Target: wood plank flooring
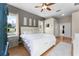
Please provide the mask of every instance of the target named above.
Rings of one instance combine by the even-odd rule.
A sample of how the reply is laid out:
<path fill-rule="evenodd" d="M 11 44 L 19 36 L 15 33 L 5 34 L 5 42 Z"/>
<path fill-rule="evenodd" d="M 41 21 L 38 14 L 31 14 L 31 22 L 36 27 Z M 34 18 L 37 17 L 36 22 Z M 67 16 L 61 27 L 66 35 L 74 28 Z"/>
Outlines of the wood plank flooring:
<path fill-rule="evenodd" d="M 9 48 L 9 56 L 30 56 L 30 55 L 26 49 L 25 49 L 23 44 L 19 44 L 19 45 L 15 47 Z M 63 37 L 63 41 L 61 38 L 62 37 L 56 37 L 56 45 L 52 47 L 48 50 L 44 53 L 43 52 L 42 56 L 47 56 L 47 55 L 49 52 L 50 51 L 54 48 L 53 47 L 54 47 L 60 42 L 65 42 L 69 44 L 72 44 L 72 39 L 70 38 Z M 72 55 L 72 50 L 71 53 Z"/>
<path fill-rule="evenodd" d="M 9 55 L 12 56 L 30 56 L 30 55 L 26 49 L 25 48 L 23 44 L 19 44 L 19 45 L 15 47 L 9 48 Z"/>

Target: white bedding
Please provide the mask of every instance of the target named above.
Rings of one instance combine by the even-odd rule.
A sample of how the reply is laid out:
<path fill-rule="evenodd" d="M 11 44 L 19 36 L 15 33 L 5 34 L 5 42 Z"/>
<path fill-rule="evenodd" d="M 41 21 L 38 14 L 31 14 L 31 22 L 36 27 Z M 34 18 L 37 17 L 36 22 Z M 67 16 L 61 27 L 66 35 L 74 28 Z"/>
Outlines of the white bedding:
<path fill-rule="evenodd" d="M 25 33 L 21 35 L 22 38 L 24 42 L 25 47 L 27 48 L 26 45 L 29 47 L 29 51 L 32 57 L 33 56 L 40 56 L 42 54 L 56 43 L 56 40 L 54 35 L 46 34 L 41 33 L 35 34 L 27 34 Z"/>

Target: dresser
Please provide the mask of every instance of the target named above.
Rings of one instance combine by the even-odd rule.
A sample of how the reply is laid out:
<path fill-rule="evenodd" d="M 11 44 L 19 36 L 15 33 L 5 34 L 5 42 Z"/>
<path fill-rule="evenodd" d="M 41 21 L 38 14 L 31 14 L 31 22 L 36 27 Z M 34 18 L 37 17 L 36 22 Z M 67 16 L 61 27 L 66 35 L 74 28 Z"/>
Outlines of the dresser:
<path fill-rule="evenodd" d="M 9 48 L 13 47 L 18 46 L 19 42 L 19 37 L 17 36 L 8 36 L 9 46 Z"/>

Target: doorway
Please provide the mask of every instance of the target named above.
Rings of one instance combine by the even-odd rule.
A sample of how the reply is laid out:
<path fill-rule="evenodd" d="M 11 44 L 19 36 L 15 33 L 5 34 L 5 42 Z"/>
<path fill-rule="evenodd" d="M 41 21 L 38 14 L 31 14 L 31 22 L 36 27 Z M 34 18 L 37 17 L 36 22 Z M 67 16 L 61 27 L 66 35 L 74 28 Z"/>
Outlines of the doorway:
<path fill-rule="evenodd" d="M 70 23 L 64 23 L 60 24 L 60 35 L 64 35 L 66 37 L 70 37 L 71 35 L 70 31 L 71 29 Z"/>

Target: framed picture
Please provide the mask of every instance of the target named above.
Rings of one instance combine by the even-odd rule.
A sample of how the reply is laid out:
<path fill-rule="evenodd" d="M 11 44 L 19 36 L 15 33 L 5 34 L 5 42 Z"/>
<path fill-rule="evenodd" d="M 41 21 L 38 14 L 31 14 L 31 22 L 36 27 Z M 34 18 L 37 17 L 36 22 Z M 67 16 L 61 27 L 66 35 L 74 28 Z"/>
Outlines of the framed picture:
<path fill-rule="evenodd" d="M 49 24 L 47 24 L 46 27 L 49 27 Z"/>

